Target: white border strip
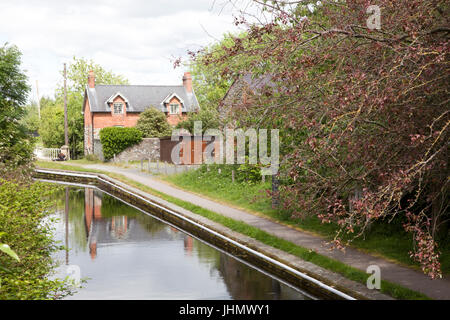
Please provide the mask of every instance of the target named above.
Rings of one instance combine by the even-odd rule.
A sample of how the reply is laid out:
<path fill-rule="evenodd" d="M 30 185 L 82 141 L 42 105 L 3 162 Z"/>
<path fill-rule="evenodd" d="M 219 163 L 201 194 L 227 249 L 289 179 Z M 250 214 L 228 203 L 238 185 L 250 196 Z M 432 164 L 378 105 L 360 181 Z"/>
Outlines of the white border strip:
<path fill-rule="evenodd" d="M 94 174 L 91 175 L 87 174 L 78 174 L 67 172 L 35 169 L 36 172 L 70 176 L 94 178 L 121 190 L 122 191 L 128 193 L 141 200 L 151 205 L 169 213 L 185 221 L 230 243 L 260 258 L 278 266 L 302 278 L 315 284 L 323 289 L 333 293 L 342 298 L 349 300 L 356 300 L 356 299 L 332 287 L 293 268 L 263 254 L 221 234 L 198 223 L 189 219 L 182 215 L 149 200 L 141 196 L 123 188 Z"/>

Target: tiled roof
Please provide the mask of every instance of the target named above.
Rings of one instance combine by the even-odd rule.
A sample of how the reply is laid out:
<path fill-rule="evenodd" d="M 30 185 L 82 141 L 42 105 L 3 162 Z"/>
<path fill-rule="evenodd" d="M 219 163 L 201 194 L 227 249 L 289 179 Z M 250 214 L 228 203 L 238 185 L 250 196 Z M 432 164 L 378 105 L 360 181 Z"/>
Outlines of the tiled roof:
<path fill-rule="evenodd" d="M 168 111 L 163 109 L 163 101 L 170 95 L 175 94 L 183 100 L 182 107 L 182 112 L 191 112 L 196 111 L 199 107 L 197 99 L 194 93 L 188 93 L 185 89 L 183 85 L 164 86 L 150 85 L 96 85 L 95 88 L 90 88 L 86 86 L 87 97 L 89 101 L 91 112 L 110 112 L 111 110 L 107 103 L 110 98 L 118 93 L 125 99 L 127 100 L 127 112 L 142 112 L 146 109 L 152 106 L 162 111 Z"/>

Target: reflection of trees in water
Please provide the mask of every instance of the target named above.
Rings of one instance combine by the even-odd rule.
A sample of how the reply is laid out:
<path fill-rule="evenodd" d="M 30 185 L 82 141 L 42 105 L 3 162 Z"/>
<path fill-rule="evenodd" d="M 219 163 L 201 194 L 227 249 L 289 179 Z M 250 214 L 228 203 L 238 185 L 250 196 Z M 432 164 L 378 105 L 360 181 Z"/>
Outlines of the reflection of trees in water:
<path fill-rule="evenodd" d="M 195 239 L 188 235 L 185 235 L 185 250 L 187 250 L 186 244 L 189 237 L 193 240 L 192 245 L 192 250 L 202 264 L 206 264 L 210 266 L 212 271 L 218 270 L 219 264 L 219 258 L 221 253 L 217 250 L 205 244 L 200 241 Z"/>
<path fill-rule="evenodd" d="M 221 273 L 230 295 L 235 299 L 241 300 L 244 299 L 261 299 L 268 298 L 266 293 L 272 291 L 272 287 L 273 285 L 271 279 L 265 277 L 263 278 L 260 273 L 253 271 L 249 268 L 236 260 L 223 255 L 220 258 L 219 272 Z M 280 294 L 278 289 L 275 293 Z"/>
<path fill-rule="evenodd" d="M 149 232 L 151 234 L 156 234 L 162 231 L 167 228 L 168 228 L 168 226 L 161 222 L 149 216 L 148 216 L 141 212 L 139 212 L 139 213 L 136 217 L 136 221 L 138 221 L 141 226 L 145 228 L 145 230 Z"/>
<path fill-rule="evenodd" d="M 237 300 L 252 299 L 260 300 L 267 299 L 281 299 L 285 300 L 302 298 L 302 296 L 294 290 L 283 285 L 283 286 L 276 280 L 269 277 L 226 255 L 221 252 L 219 260 L 219 271 L 222 276 L 227 287 L 228 291 L 232 298 Z"/>
<path fill-rule="evenodd" d="M 185 250 L 195 254 L 201 263 L 210 266 L 210 274 L 216 274 L 223 279 L 226 286 L 231 297 L 238 300 L 249 299 L 298 299 L 303 297 L 292 289 L 280 284 L 280 282 L 265 275 L 229 256 L 195 239 L 192 242 L 187 240 L 192 239 L 189 235 L 185 235 L 184 243 Z"/>
<path fill-rule="evenodd" d="M 147 215 L 136 209 L 109 195 L 99 191 L 96 191 L 96 196 L 102 196 L 101 207 L 101 212 L 102 218 L 123 217 L 127 217 L 127 221 L 135 220 L 147 231 L 151 234 L 156 234 L 160 232 L 165 229 L 167 225 Z"/>
<path fill-rule="evenodd" d="M 126 216 L 130 218 L 134 218 L 139 212 L 139 211 L 115 198 L 98 190 L 94 190 L 94 194 L 97 198 L 101 199 L 101 214 L 102 218 L 108 218 L 116 216 Z"/>
<path fill-rule="evenodd" d="M 70 226 L 69 239 L 69 247 L 73 250 L 77 251 L 81 249 L 82 251 L 86 251 L 87 240 L 84 216 L 85 206 L 84 204 L 85 200 L 85 195 L 84 188 L 79 188 L 69 187 L 69 222 Z M 55 194 L 56 204 L 57 211 L 61 212 L 60 219 L 64 220 L 65 197 L 65 193 L 64 189 L 62 189 Z"/>

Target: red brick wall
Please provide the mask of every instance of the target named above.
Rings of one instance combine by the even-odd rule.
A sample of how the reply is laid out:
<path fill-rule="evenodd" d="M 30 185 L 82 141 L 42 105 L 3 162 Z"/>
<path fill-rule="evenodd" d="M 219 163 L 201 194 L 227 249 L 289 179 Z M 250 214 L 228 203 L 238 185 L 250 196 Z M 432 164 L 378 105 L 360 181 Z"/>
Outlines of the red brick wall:
<path fill-rule="evenodd" d="M 139 118 L 140 113 L 128 113 L 125 117 L 124 115 L 120 116 L 111 115 L 110 113 L 94 113 L 94 129 L 100 129 L 106 127 L 117 126 L 132 127 L 136 125 Z"/>
<path fill-rule="evenodd" d="M 177 125 L 178 123 L 186 118 L 186 115 L 182 113 L 180 101 L 175 97 L 174 96 L 166 106 L 166 111 L 167 111 L 166 115 L 168 123 L 173 126 Z M 170 104 L 176 104 L 174 103 L 179 104 L 179 113 L 177 114 L 170 114 Z"/>
<path fill-rule="evenodd" d="M 139 118 L 139 113 L 127 113 L 126 104 L 122 97 L 119 96 L 114 99 L 113 103 L 122 102 L 123 104 L 123 114 L 113 114 L 113 104 L 111 106 L 111 111 L 108 113 L 94 113 L 93 121 L 93 125 L 94 129 L 100 129 L 106 127 L 117 126 L 132 127 L 136 125 Z"/>

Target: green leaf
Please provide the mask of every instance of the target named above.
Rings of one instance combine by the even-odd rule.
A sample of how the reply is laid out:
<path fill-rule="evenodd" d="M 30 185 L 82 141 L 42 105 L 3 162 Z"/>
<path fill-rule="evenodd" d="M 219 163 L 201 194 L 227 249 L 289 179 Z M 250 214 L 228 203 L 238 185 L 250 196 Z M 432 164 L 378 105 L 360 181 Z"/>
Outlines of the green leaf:
<path fill-rule="evenodd" d="M 12 274 L 12 271 L 6 268 L 1 265 L 0 266 L 0 271 L 2 271 L 6 273 Z"/>
<path fill-rule="evenodd" d="M 18 261 L 20 261 L 19 257 L 17 255 L 9 246 L 10 245 L 4 244 L 0 244 L 0 251 L 4 252 L 5 253 L 11 257 Z"/>

